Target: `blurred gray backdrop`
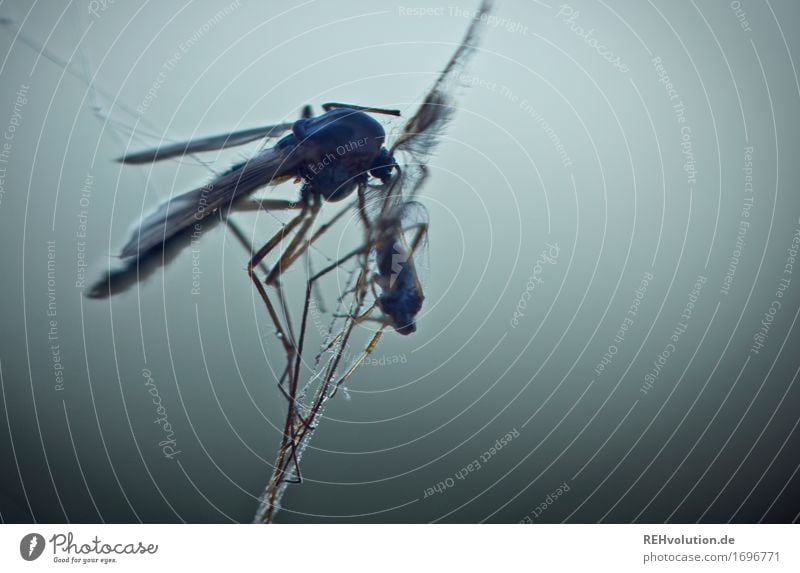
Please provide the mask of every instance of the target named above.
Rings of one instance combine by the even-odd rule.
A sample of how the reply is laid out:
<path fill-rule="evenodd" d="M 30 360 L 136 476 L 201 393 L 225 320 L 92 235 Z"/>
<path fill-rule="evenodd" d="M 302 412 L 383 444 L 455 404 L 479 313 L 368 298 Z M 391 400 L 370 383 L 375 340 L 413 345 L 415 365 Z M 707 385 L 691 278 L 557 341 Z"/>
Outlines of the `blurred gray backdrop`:
<path fill-rule="evenodd" d="M 430 215 L 430 242 L 422 265 L 427 298 L 414 336 L 388 335 L 332 404 L 303 460 L 304 484 L 288 488 L 278 522 L 792 522 L 800 513 L 798 466 L 800 246 L 798 27 L 800 5 L 791 1 L 636 2 L 499 0 L 476 56 L 459 79 L 458 112 L 430 164 L 431 176 L 420 196 Z M 0 233 L 2 237 L 0 380 L 1 517 L 4 521 L 79 522 L 249 522 L 270 472 L 286 405 L 275 384 L 284 353 L 244 269 L 249 254 L 221 227 L 138 287 L 110 300 L 87 300 L 82 292 L 112 261 L 136 220 L 166 197 L 205 183 L 210 167 L 188 160 L 143 167 L 121 166 L 113 160 L 128 149 L 296 118 L 302 105 L 337 101 L 414 110 L 466 31 L 478 2 L 338 2 L 268 3 L 251 0 L 144 2 L 3 2 L 0 116 Z M 357 220 L 348 220 L 327 235 L 312 258 L 318 266 L 358 243 Z M 289 216 L 263 213 L 237 217 L 254 241 L 265 241 Z M 296 320 L 305 270 L 298 267 L 285 281 Z M 258 148 L 254 146 L 209 156 L 218 171 Z M 296 198 L 298 186 L 287 183 L 263 196 Z M 333 280 L 321 289 L 330 311 L 341 287 Z M 402 128 L 403 119 L 382 118 L 390 137 Z M 366 325 L 352 351 L 357 353 L 371 333 Z"/>

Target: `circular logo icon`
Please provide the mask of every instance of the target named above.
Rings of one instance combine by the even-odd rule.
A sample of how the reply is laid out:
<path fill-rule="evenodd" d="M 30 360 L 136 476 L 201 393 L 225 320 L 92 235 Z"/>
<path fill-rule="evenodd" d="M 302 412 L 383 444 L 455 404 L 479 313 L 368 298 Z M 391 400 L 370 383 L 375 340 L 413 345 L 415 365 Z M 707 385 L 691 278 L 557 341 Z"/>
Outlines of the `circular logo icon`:
<path fill-rule="evenodd" d="M 20 553 L 23 559 L 27 561 L 33 561 L 40 557 L 45 548 L 45 540 L 43 536 L 37 533 L 30 533 L 23 537 L 20 543 Z"/>

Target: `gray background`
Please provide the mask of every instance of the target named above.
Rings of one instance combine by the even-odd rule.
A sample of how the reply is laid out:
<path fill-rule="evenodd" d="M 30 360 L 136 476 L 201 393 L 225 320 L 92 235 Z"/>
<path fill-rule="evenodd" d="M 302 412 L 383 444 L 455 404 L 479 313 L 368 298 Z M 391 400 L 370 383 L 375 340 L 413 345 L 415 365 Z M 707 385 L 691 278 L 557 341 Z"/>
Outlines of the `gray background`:
<path fill-rule="evenodd" d="M 499 4 L 459 91 L 459 111 L 431 164 L 432 177 L 421 194 L 432 224 L 424 274 L 427 297 L 416 335 L 387 334 L 374 355 L 333 402 L 302 464 L 306 483 L 287 492 L 279 522 L 474 522 L 656 522 L 797 521 L 798 511 L 798 328 L 800 269 L 783 273 L 799 220 L 798 165 L 797 2 L 743 0 L 744 27 L 730 2 L 571 2 L 568 8 L 544 2 L 508 0 Z M 190 161 L 124 168 L 112 161 L 127 148 L 295 118 L 302 104 L 333 100 L 413 110 L 466 31 L 475 3 L 453 1 L 431 16 L 410 15 L 422 2 L 311 2 L 283 7 L 259 2 L 117 2 L 89 15 L 87 2 L 3 2 L 0 15 L 16 19 L 25 34 L 93 79 L 100 95 L 6 30 L 1 35 L 0 130 L 16 118 L 0 201 L 2 322 L 0 454 L 3 462 L 0 502 L 3 521 L 249 521 L 270 471 L 285 405 L 274 383 L 283 355 L 244 269 L 248 254 L 221 228 L 203 236 L 195 260 L 188 252 L 137 289 L 108 301 L 87 300 L 77 286 L 80 212 L 85 209 L 87 282 L 107 266 L 137 219 L 164 198 L 207 181 L 209 169 Z M 640 390 L 680 319 L 698 274 L 707 278 L 684 332 L 648 393 Z M 157 443 L 165 438 L 141 372 L 151 371 L 181 453 L 168 460 Z M 352 220 L 331 232 L 315 254 L 317 264 L 358 243 Z M 745 197 L 753 199 L 740 258 L 727 296 L 720 291 L 736 245 Z M 239 218 L 254 239 L 264 241 L 287 216 L 263 213 Z M 622 343 L 613 340 L 645 272 L 654 275 Z M 685 106 L 685 123 L 680 124 L 653 62 L 658 56 Z M 512 430 L 519 434 L 462 480 L 454 476 Z M 753 338 L 774 300 L 781 302 L 759 354 L 751 352 Z M 692 183 L 684 170 L 681 127 L 688 127 L 697 178 Z M 48 241 L 53 241 L 55 311 L 48 318 Z M 219 170 L 257 147 L 210 156 Z M 63 390 L 56 389 L 51 347 L 57 343 L 63 367 Z M 556 263 L 535 266 L 546 243 L 559 245 Z M 515 325 L 513 315 L 533 275 L 540 277 Z M 752 146 L 752 193 L 745 191 L 745 148 Z M 594 369 L 613 343 L 617 353 L 599 376 Z M 294 198 L 298 187 L 287 184 L 264 195 Z M 300 267 L 286 281 L 295 295 L 305 275 Z M 600 44 L 620 58 L 617 67 L 597 53 Z M 329 302 L 339 293 L 334 280 L 322 288 Z M 87 176 L 92 176 L 88 206 L 80 203 Z M 402 119 L 385 122 L 389 136 L 402 128 Z M 193 269 L 199 270 L 199 294 L 191 294 Z M 27 85 L 26 104 L 15 104 L 20 85 Z M 791 279 L 781 298 L 775 294 L 783 277 Z M 547 499 L 565 481 L 570 491 Z M 59 339 L 47 339 L 54 318 Z M 354 353 L 371 333 L 364 328 Z"/>

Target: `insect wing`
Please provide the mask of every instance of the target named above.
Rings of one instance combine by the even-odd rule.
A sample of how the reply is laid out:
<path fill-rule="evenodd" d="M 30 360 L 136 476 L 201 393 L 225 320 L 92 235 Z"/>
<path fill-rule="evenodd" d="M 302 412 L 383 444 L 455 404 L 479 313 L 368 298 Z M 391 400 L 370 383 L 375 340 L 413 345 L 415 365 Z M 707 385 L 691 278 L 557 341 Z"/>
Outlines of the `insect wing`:
<path fill-rule="evenodd" d="M 260 139 L 276 137 L 284 133 L 292 128 L 293 122 L 265 126 L 224 134 L 168 144 L 158 147 L 128 154 L 118 159 L 121 163 L 132 164 L 143 164 L 195 153 L 219 150 L 235 146 L 243 145 Z"/>
<path fill-rule="evenodd" d="M 216 178 L 209 184 L 165 201 L 152 213 L 143 219 L 119 255 L 124 258 L 142 254 L 163 244 L 166 240 L 199 222 L 212 213 L 228 207 L 236 200 L 291 173 L 300 160 L 297 153 L 287 153 L 271 147 Z"/>
<path fill-rule="evenodd" d="M 400 134 L 390 149 L 392 155 L 399 152 L 407 153 L 410 157 L 399 180 L 393 183 L 388 192 L 393 195 L 400 193 L 411 198 L 421 186 L 427 175 L 425 163 L 437 144 L 439 137 L 455 112 L 453 93 L 460 73 L 465 67 L 479 40 L 492 6 L 492 0 L 483 0 L 459 46 L 414 115 L 408 120 Z"/>
<path fill-rule="evenodd" d="M 402 225 L 402 238 L 409 255 L 409 260 L 413 266 L 415 275 L 419 283 L 424 283 L 430 267 L 429 262 L 429 245 L 427 228 L 429 223 L 429 216 L 427 210 L 419 201 L 406 201 L 397 207 Z M 417 285 L 420 290 L 422 285 Z"/>

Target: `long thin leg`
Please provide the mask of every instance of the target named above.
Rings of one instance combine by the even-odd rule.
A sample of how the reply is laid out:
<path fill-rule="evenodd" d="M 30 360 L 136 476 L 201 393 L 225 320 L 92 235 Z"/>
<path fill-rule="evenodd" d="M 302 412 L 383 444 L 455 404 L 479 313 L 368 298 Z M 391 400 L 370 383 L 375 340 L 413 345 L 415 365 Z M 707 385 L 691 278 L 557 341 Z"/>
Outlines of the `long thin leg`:
<path fill-rule="evenodd" d="M 289 402 L 278 458 L 275 465 L 275 469 L 284 468 L 286 454 L 294 439 L 293 428 L 295 424 L 297 380 L 293 378 L 291 369 L 295 352 L 295 347 L 294 343 L 283 326 L 277 312 L 268 295 L 265 287 L 253 270 L 281 241 L 286 236 L 308 216 L 308 210 L 305 206 L 301 212 L 270 239 L 252 258 L 247 267 L 248 274 L 255 285 L 261 297 L 276 328 L 276 332 L 283 345 L 287 358 L 285 370 L 281 376 L 281 380 L 288 376 L 288 391 L 284 391 L 280 382 L 279 386 Z M 297 461 L 296 454 L 292 446 L 292 458 Z M 273 288 L 280 289 L 280 284 L 275 284 Z"/>
<path fill-rule="evenodd" d="M 372 225 L 367 214 L 366 185 L 359 185 L 358 190 L 358 211 L 365 229 L 365 236 L 368 241 L 372 234 Z"/>
<path fill-rule="evenodd" d="M 333 217 L 328 221 L 319 227 L 319 229 L 306 241 L 289 256 L 284 265 L 284 270 L 293 264 L 299 257 L 307 252 L 309 248 L 343 216 L 352 209 L 352 205 L 348 205 L 342 209 Z M 272 272 L 276 272 L 274 268 Z"/>
<path fill-rule="evenodd" d="M 352 251 L 336 261 L 332 263 L 308 279 L 306 289 L 303 315 L 301 325 L 300 336 L 298 340 L 297 353 L 295 357 L 294 376 L 299 378 L 299 372 L 301 364 L 309 311 L 311 295 L 313 290 L 313 287 L 319 279 L 331 271 L 340 266 L 348 260 L 356 256 L 365 252 L 365 247 L 363 246 Z"/>
<path fill-rule="evenodd" d="M 369 320 L 383 323 L 384 320 L 373 318 L 371 316 L 377 306 L 377 294 L 374 301 L 362 314 L 354 316 L 349 314 L 339 315 L 334 315 L 340 318 L 350 319 L 353 325 L 360 324 Z M 330 351 L 345 334 L 345 330 L 344 330 L 338 334 L 324 347 L 323 352 Z"/>
<path fill-rule="evenodd" d="M 282 270 L 288 268 L 300 255 L 308 252 L 308 248 L 329 229 L 346 213 L 353 208 L 351 204 L 340 211 L 333 217 L 319 228 L 303 245 L 292 253 L 292 245 L 287 249 L 282 259 L 286 261 L 282 266 Z M 316 285 L 316 281 L 321 277 L 359 253 L 365 252 L 366 246 L 352 251 L 337 261 L 329 265 L 318 273 L 314 273 L 312 277 L 308 282 L 309 285 Z M 304 319 L 301 327 L 304 333 L 308 308 L 308 296 L 304 308 Z M 310 224 L 303 227 L 297 234 L 295 238 L 302 237 L 307 231 Z M 280 284 L 276 279 L 271 286 L 277 286 Z M 273 271 L 281 267 L 277 264 Z M 301 341 L 298 347 L 302 347 L 302 334 Z M 284 305 L 283 304 L 285 313 L 288 316 Z M 269 284 L 269 276 L 266 282 Z M 291 340 L 296 340 L 293 336 Z M 295 240 L 292 244 L 296 244 Z"/>
<path fill-rule="evenodd" d="M 301 420 L 296 427 L 293 423 L 293 417 L 287 416 L 287 424 L 285 428 L 285 438 L 281 444 L 270 483 L 265 494 L 265 502 L 268 506 L 264 518 L 267 522 L 271 522 L 275 509 L 275 503 L 281 483 L 288 480 L 286 476 L 288 469 L 287 463 L 294 463 L 296 475 L 300 476 L 297 455 L 297 446 L 302 443 L 323 401 L 322 399 L 327 392 L 330 381 L 327 376 L 319 390 L 306 420 Z M 310 304 L 310 296 L 314 283 L 321 277 L 348 260 L 364 251 L 363 247 L 351 252 L 314 275 L 307 282 L 306 297 L 298 342 L 296 358 L 301 356 L 307 327 Z M 291 378 L 295 381 L 299 380 L 299 371 L 300 363 L 297 359 Z M 294 401 L 290 406 L 290 413 L 295 407 Z M 292 395 L 296 398 L 296 391 Z"/>
<path fill-rule="evenodd" d="M 288 403 L 287 414 L 281 443 L 272 478 L 266 494 L 270 496 L 270 504 L 266 518 L 266 522 L 271 522 L 274 511 L 274 492 L 285 474 L 284 466 L 287 449 L 291 448 L 291 457 L 298 483 L 302 480 L 294 433 L 295 417 L 299 418 L 302 424 L 306 423 L 297 410 L 296 398 L 298 382 L 296 377 L 291 376 L 292 354 L 295 346 L 292 342 L 292 352 L 287 351 L 287 364 L 281 382 L 289 374 L 289 387 L 288 392 L 280 382 L 279 388 L 286 398 Z M 304 237 L 319 209 L 320 204 L 318 200 L 312 207 L 311 222 L 307 222 L 300 230 L 273 270 L 279 271 L 271 281 L 272 272 L 268 273 L 266 284 L 272 285 L 277 290 L 287 322 L 287 328 L 291 333 L 291 324 L 280 284 L 276 279 L 289 265 L 285 262 L 286 255 L 291 253 L 298 241 Z M 251 201 L 240 210 L 258 210 L 275 207 L 287 209 L 296 208 L 297 204 L 289 201 L 271 200 Z M 265 290 L 258 279 L 253 277 L 258 289 L 266 303 L 271 316 L 278 327 L 278 332 L 283 332 L 276 321 L 277 316 L 268 300 Z M 306 206 L 304 202 L 301 214 L 290 222 L 289 232 L 298 224 L 306 214 Z M 304 105 L 300 116 L 307 119 L 313 116 L 311 105 Z M 261 254 L 262 260 L 274 245 Z M 282 339 L 286 349 L 286 338 L 285 333 Z M 278 240 L 287 235 L 285 231 Z"/>
<path fill-rule="evenodd" d="M 233 221 L 230 217 L 225 217 L 224 220 L 234 236 L 248 253 L 252 257 L 254 252 L 254 248 L 252 244 L 248 239 L 237 223 Z M 264 273 L 269 272 L 263 260 L 257 265 Z"/>
<path fill-rule="evenodd" d="M 298 225 L 307 217 L 308 211 L 307 207 L 303 207 L 302 211 L 284 226 L 263 246 L 253 255 L 247 267 L 248 274 L 255 285 L 268 308 L 272 308 L 272 305 L 261 282 L 254 272 L 254 268 L 259 265 L 268 254 Z M 279 327 L 279 332 L 283 332 L 279 325 L 275 325 Z M 287 344 L 286 339 L 283 344 Z"/>
<path fill-rule="evenodd" d="M 295 381 L 299 381 L 300 369 L 309 311 L 311 294 L 318 279 L 356 255 L 362 252 L 364 248 L 353 251 L 314 275 L 308 280 L 300 333 L 296 350 L 294 370 L 291 377 Z M 293 429 L 291 438 L 292 442 L 291 453 L 297 477 L 297 484 L 302 482 L 296 449 L 302 439 L 300 432 L 308 427 L 308 421 L 298 414 L 299 424 L 298 429 Z M 280 469 L 276 474 L 275 483 L 277 487 L 285 477 L 285 469 Z M 290 408 L 296 408 L 296 388 L 291 398 Z"/>
<path fill-rule="evenodd" d="M 262 247 L 252 257 L 247 266 L 247 272 L 258 292 L 276 329 L 276 333 L 282 344 L 287 357 L 286 367 L 281 377 L 281 381 L 289 375 L 289 393 L 292 394 L 292 389 L 296 387 L 296 383 L 291 380 L 291 369 L 295 347 L 289 333 L 283 326 L 279 316 L 263 284 L 254 271 L 269 253 L 279 244 L 281 240 L 293 230 L 307 215 L 309 209 L 303 208 L 301 212 L 282 228 Z"/>
<path fill-rule="evenodd" d="M 355 325 L 367 319 L 376 307 L 375 302 L 362 315 L 349 318 L 344 330 L 337 338 L 341 338 L 341 342 L 325 373 L 308 414 L 295 425 L 297 418 L 296 398 L 309 315 L 311 294 L 319 279 L 355 256 L 368 254 L 373 245 L 369 241 L 311 276 L 307 281 L 303 313 L 294 358 L 293 370 L 289 376 L 292 386 L 289 391 L 291 403 L 287 416 L 283 441 L 279 450 L 272 478 L 265 494 L 266 511 L 265 520 L 271 521 L 275 508 L 275 504 L 281 484 L 290 481 L 287 475 L 290 463 L 294 466 L 296 475 L 300 481 L 299 465 L 297 450 L 313 427 L 314 422 L 325 399 L 332 397 L 340 386 L 350 378 L 379 343 L 386 324 L 382 324 L 356 362 L 350 366 L 344 375 L 336 383 L 334 376 Z M 330 222 L 323 226 L 301 247 L 294 249 L 301 241 L 293 241 L 282 257 L 285 261 L 284 270 L 312 243 L 342 216 L 343 211 L 337 214 Z M 368 284 L 367 257 L 364 256 L 356 293 L 356 307 L 361 306 Z M 411 256 L 419 244 L 426 229 L 423 224 L 412 241 Z M 369 236 L 371 226 L 366 216 L 362 199 L 360 203 L 366 230 Z M 306 233 L 310 225 L 304 224 L 295 238 Z M 277 267 L 273 271 L 279 275 L 281 267 Z"/>
<path fill-rule="evenodd" d="M 263 286 L 253 271 L 253 267 L 258 264 L 251 261 L 248 270 L 263 300 L 285 350 L 287 356 L 285 369 L 280 378 L 279 388 L 286 398 L 289 405 L 283 433 L 281 451 L 285 452 L 287 443 L 293 440 L 293 433 L 291 429 L 294 425 L 294 418 L 297 414 L 296 409 L 296 400 L 297 382 L 291 375 L 291 367 L 295 350 L 294 344 L 290 340 L 283 328 L 279 317 Z M 283 380 L 289 376 L 289 390 L 283 389 Z M 283 453 L 276 462 L 276 467 L 280 467 L 284 464 Z M 294 450 L 292 456 L 296 463 L 297 459 Z M 275 286 L 280 289 L 280 284 Z M 299 466 L 297 470 L 299 476 Z"/>
<path fill-rule="evenodd" d="M 267 199 L 265 200 L 250 200 L 237 203 L 232 206 L 232 210 L 234 209 L 243 211 L 256 210 L 284 210 L 302 208 L 301 203 L 284 200 L 279 200 Z M 232 220 L 230 215 L 223 218 L 235 237 L 253 258 L 254 256 L 254 248 L 252 244 L 238 225 Z M 288 395 L 283 386 L 284 379 L 289 373 L 287 369 L 280 378 L 278 386 L 281 391 L 288 399 Z M 261 260 L 258 261 L 257 265 L 265 274 L 270 271 L 266 266 L 264 260 L 266 253 L 262 253 Z M 276 323 L 276 332 L 282 332 L 281 325 Z M 281 339 L 287 339 L 285 331 Z M 284 236 L 287 232 L 285 227 L 282 231 Z M 268 309 L 274 305 L 267 304 Z M 289 336 L 292 336 L 291 332 L 288 332 Z"/>
<path fill-rule="evenodd" d="M 237 222 L 232 217 L 232 212 L 291 210 L 289 209 L 302 209 L 302 203 L 287 200 L 273 199 L 249 199 L 233 203 L 230 208 L 229 212 L 225 215 L 220 214 L 220 216 L 238 241 L 252 258 L 254 252 L 254 248 L 251 242 L 247 239 L 246 235 Z M 258 268 L 265 273 L 269 272 L 263 260 L 258 263 Z"/>
<path fill-rule="evenodd" d="M 334 380 L 336 372 L 343 357 L 343 353 L 347 346 L 356 322 L 351 318 L 348 322 L 341 337 L 341 341 L 325 372 L 323 380 L 318 390 L 313 404 L 307 418 L 313 422 L 316 418 L 318 412 L 324 402 L 328 397 L 328 391 Z M 352 314 L 357 314 L 362 305 L 366 290 L 368 272 L 366 267 L 367 261 L 366 256 L 357 281 L 355 292 L 355 300 L 352 309 Z M 300 440 L 304 438 L 306 433 L 310 430 L 310 426 L 306 425 L 303 430 Z"/>
<path fill-rule="evenodd" d="M 361 365 L 366 358 L 372 353 L 379 342 L 382 336 L 386 323 L 383 323 L 379 330 L 375 334 L 359 358 L 354 362 L 343 376 L 335 383 L 331 397 L 333 397 L 341 386 L 350 378 Z"/>
<path fill-rule="evenodd" d="M 287 366 L 289 381 L 288 392 L 283 392 L 289 402 L 282 441 L 269 490 L 269 499 L 273 502 L 278 486 L 286 479 L 287 462 L 293 463 L 298 482 L 302 480 L 297 453 L 297 446 L 303 438 L 298 438 L 296 428 L 305 428 L 309 425 L 298 412 L 296 400 L 299 376 L 291 371 L 292 358 L 300 353 L 292 343 L 292 351 L 287 351 Z M 278 279 L 290 264 L 341 217 L 350 208 L 340 211 L 337 215 L 324 225 L 304 244 L 302 250 L 297 249 L 313 223 L 322 202 L 315 202 L 293 239 L 264 283 L 280 290 L 280 283 Z M 285 236 L 299 224 L 304 214 L 303 212 L 286 226 L 280 236 Z M 258 253 L 262 258 L 278 243 L 273 239 Z M 305 327 L 307 321 L 308 305 L 304 309 L 303 331 L 300 338 L 304 337 Z M 268 303 L 268 309 L 275 322 L 277 315 L 272 304 Z M 257 287 L 264 298 L 266 291 L 259 281 Z M 279 290 L 285 315 L 286 308 Z M 330 270 L 330 265 L 324 270 L 323 274 Z M 272 514 L 273 509 L 271 507 L 268 515 Z M 299 418 L 299 426 L 294 422 Z M 281 327 L 278 332 L 284 332 Z"/>
<path fill-rule="evenodd" d="M 313 289 L 317 307 L 319 311 L 324 314 L 327 313 L 327 307 L 324 302 L 324 298 L 318 284 L 315 282 Z M 304 253 L 304 263 L 308 269 L 310 274 L 315 274 L 313 261 L 307 249 Z"/>
<path fill-rule="evenodd" d="M 328 221 L 324 224 L 306 241 L 298 247 L 303 238 L 313 223 L 321 204 L 315 203 L 312 207 L 312 216 L 306 222 L 304 226 L 284 253 L 278 263 L 272 270 L 265 281 L 269 285 L 277 281 L 280 275 L 311 247 L 325 232 L 347 213 L 352 209 L 354 205 L 347 205 Z M 371 235 L 371 225 L 366 214 L 365 186 L 360 185 L 358 191 L 359 197 L 357 203 L 359 211 L 367 236 Z M 271 209 L 276 205 L 290 205 L 284 208 L 292 208 L 294 203 L 277 200 L 268 204 L 267 209 Z M 250 205 L 249 209 L 257 209 L 264 201 L 260 201 L 258 205 Z"/>
<path fill-rule="evenodd" d="M 343 216 L 351 210 L 354 206 L 358 205 L 358 211 L 364 225 L 367 239 L 372 235 L 372 227 L 366 212 L 366 202 L 365 193 L 366 187 L 363 185 L 359 185 L 358 192 L 358 201 L 354 204 L 348 205 L 342 209 L 333 217 L 316 231 L 309 240 L 304 243 L 296 252 L 289 256 L 285 264 L 285 268 L 289 266 L 312 246 L 314 242 L 318 239 L 333 225 Z"/>
<path fill-rule="evenodd" d="M 330 365 L 328 366 L 306 417 L 307 421 L 298 427 L 292 437 L 291 447 L 296 450 L 297 446 L 303 443 L 309 432 L 313 431 L 315 421 L 321 408 L 327 397 L 328 390 L 333 380 L 333 373 L 335 372 L 342 357 L 342 352 L 347 342 L 345 338 L 343 345 L 338 350 Z M 283 442 L 279 451 L 272 477 L 264 495 L 264 512 L 256 516 L 260 520 L 270 524 L 274 516 L 281 483 L 284 481 L 287 470 L 287 457 L 289 453 L 290 444 Z M 364 288 L 364 278 L 366 274 L 366 260 L 357 280 L 360 286 L 357 292 L 363 294 Z M 304 337 L 308 313 L 308 303 L 304 307 L 303 325 L 301 329 L 301 338 Z M 336 265 L 331 265 L 316 275 L 320 275 L 330 271 Z M 352 326 L 348 327 L 347 338 L 352 330 Z"/>
<path fill-rule="evenodd" d="M 267 285 L 274 285 L 283 272 L 288 268 L 290 259 L 293 260 L 293 255 L 313 224 L 321 207 L 321 198 L 316 197 L 309 211 L 309 213 L 302 225 L 272 270 L 267 277 L 265 281 Z M 302 215 L 305 216 L 305 209 Z"/>

